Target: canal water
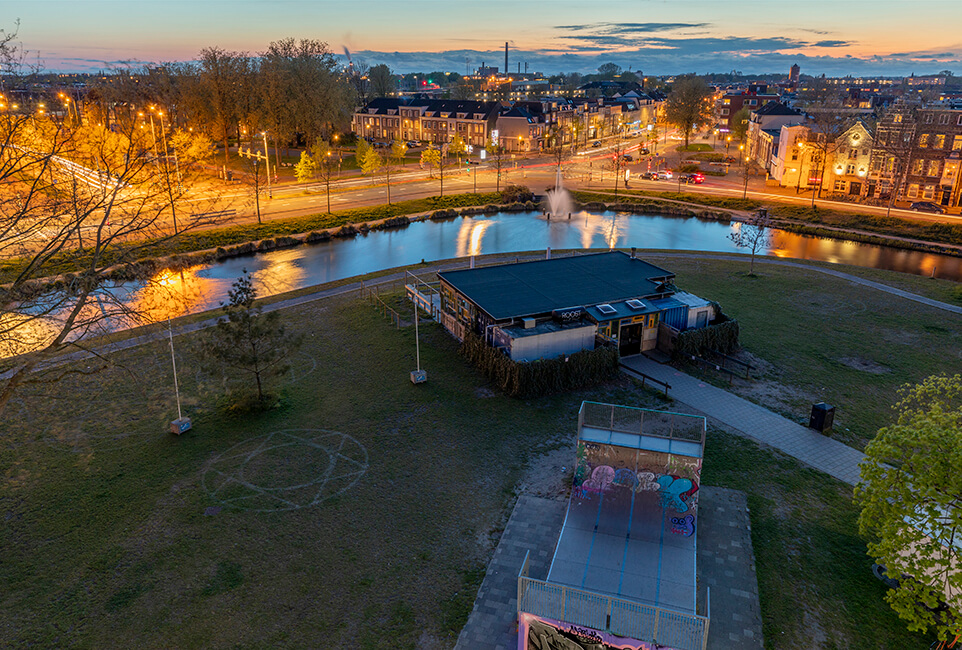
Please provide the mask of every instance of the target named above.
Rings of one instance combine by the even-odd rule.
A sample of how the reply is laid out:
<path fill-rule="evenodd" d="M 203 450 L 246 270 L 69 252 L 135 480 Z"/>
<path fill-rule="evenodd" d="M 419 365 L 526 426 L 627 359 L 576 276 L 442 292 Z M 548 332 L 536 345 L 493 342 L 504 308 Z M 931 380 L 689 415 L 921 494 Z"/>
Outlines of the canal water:
<path fill-rule="evenodd" d="M 684 251 L 741 252 L 727 236 L 740 225 L 694 218 L 607 212 L 599 214 L 576 213 L 570 218 L 547 218 L 537 211 L 464 217 L 441 221 L 421 221 L 396 229 L 374 231 L 352 238 L 337 238 L 324 242 L 255 254 L 192 267 L 181 272 L 162 272 L 149 283 L 127 283 L 104 289 L 105 303 L 124 303 L 154 321 L 212 309 L 226 301 L 229 286 L 247 269 L 261 298 L 267 296 L 400 266 L 473 255 L 502 254 L 538 250 L 630 248 Z M 767 255 L 783 258 L 814 260 L 962 280 L 962 258 L 794 234 L 776 231 Z M 126 327 L 111 319 L 109 330 Z M 37 336 L 42 340 L 47 334 L 39 330 Z"/>

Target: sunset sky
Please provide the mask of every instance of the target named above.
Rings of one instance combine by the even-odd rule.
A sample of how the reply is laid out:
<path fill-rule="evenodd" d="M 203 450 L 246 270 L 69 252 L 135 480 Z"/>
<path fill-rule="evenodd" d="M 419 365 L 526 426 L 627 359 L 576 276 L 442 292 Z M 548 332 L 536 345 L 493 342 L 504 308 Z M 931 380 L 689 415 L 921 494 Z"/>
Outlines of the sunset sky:
<path fill-rule="evenodd" d="M 962 0 L 808 0 L 800 3 L 781 0 L 634 0 L 628 1 L 490 0 L 483 2 L 456 0 L 385 1 L 365 0 L 194 1 L 168 0 L 4 0 L 1 27 L 10 32 L 19 18 L 19 38 L 31 59 L 54 71 L 94 71 L 126 61 L 155 62 L 193 59 L 201 48 L 216 45 L 232 51 L 260 52 L 272 41 L 287 37 L 313 38 L 327 42 L 339 56 L 345 47 L 368 64 L 387 63 L 395 72 L 475 69 L 483 62 L 503 68 L 503 42 L 510 42 L 510 70 L 527 61 L 530 69 L 550 74 L 562 71 L 592 72 L 606 60 L 650 74 L 725 72 L 737 70 L 747 73 L 782 72 L 797 61 L 805 74 L 930 74 L 947 68 L 962 75 Z"/>

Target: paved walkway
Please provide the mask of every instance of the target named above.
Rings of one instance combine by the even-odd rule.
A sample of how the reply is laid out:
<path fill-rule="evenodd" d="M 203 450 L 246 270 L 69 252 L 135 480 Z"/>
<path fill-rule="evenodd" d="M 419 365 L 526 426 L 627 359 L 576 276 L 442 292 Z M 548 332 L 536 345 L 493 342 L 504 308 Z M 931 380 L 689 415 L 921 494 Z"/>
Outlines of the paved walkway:
<path fill-rule="evenodd" d="M 744 493 L 728 489 L 703 486 L 699 492 L 697 579 L 702 597 L 706 587 L 710 589 L 711 622 L 709 628 L 708 650 L 763 650 L 762 624 L 747 500 Z M 522 495 L 518 500 L 492 559 L 468 620 L 457 641 L 455 650 L 514 650 L 518 643 L 517 612 L 517 577 L 526 552 L 530 553 L 529 574 L 532 578 L 545 579 L 562 528 L 567 502 Z"/>
<path fill-rule="evenodd" d="M 641 355 L 622 358 L 622 365 L 628 374 L 641 373 L 670 384 L 669 396 L 709 417 L 717 420 L 752 439 L 777 449 L 812 467 L 854 486 L 859 480 L 859 464 L 864 457 L 862 452 L 789 420 L 745 399 L 692 377 L 670 366 L 660 364 Z"/>

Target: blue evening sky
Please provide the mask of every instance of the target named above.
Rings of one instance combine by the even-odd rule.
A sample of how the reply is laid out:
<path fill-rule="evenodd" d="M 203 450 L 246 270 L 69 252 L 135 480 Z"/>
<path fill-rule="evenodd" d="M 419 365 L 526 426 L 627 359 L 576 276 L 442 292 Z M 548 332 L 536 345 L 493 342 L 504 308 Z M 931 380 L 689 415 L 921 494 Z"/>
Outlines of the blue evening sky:
<path fill-rule="evenodd" d="M 783 72 L 796 61 L 805 73 L 901 75 L 934 73 L 947 68 L 962 75 L 962 0 L 630 0 L 511 0 L 426 0 L 404 1 L 370 0 L 195 0 L 3 0 L 0 27 L 10 32 L 19 18 L 19 39 L 32 58 L 53 71 L 96 71 L 123 61 L 154 62 L 193 59 L 201 48 L 214 45 L 233 51 L 260 52 L 270 41 L 288 37 L 324 40 L 339 55 L 347 48 L 366 64 L 387 63 L 396 72 L 475 69 L 483 62 L 503 68 L 503 42 L 510 42 L 510 71 L 527 61 L 530 70 L 591 72 L 606 61 L 651 74 L 723 72 L 738 70 L 746 73 Z"/>

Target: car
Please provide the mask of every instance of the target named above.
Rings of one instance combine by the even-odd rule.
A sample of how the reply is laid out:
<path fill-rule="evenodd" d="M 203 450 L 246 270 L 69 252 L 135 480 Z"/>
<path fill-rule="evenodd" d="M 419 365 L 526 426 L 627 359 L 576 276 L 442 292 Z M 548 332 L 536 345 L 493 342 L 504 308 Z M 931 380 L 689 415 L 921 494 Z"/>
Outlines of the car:
<path fill-rule="evenodd" d="M 413 148 L 418 147 L 420 146 L 420 142 L 412 140 L 405 143 L 408 148 Z"/>
<path fill-rule="evenodd" d="M 944 214 L 945 211 L 943 207 L 934 203 L 922 201 L 923 202 L 913 202 L 910 206 L 911 211 L 924 212 L 935 214 Z"/>
<path fill-rule="evenodd" d="M 659 173 L 656 171 L 648 171 L 639 173 L 639 177 L 644 180 L 659 180 Z"/>
<path fill-rule="evenodd" d="M 468 158 L 467 160 L 466 158 L 466 163 L 470 165 L 480 165 L 480 161 L 478 160 Z"/>
<path fill-rule="evenodd" d="M 642 155 L 650 155 L 650 150 L 644 147 L 639 150 L 639 154 Z"/>
<path fill-rule="evenodd" d="M 664 171 L 660 171 L 656 173 L 658 173 L 659 180 L 672 180 L 673 176 L 672 172 L 668 170 Z"/>
<path fill-rule="evenodd" d="M 625 162 L 631 162 L 634 160 L 632 156 L 628 154 L 624 154 L 621 156 L 621 160 Z"/>
<path fill-rule="evenodd" d="M 591 143 L 591 147 L 593 148 L 597 148 L 602 146 L 602 144 L 600 140 L 596 140 Z"/>
<path fill-rule="evenodd" d="M 705 178 L 703 174 L 697 172 L 684 175 L 688 178 L 686 178 L 681 181 L 690 184 L 700 184 L 704 182 Z"/>

